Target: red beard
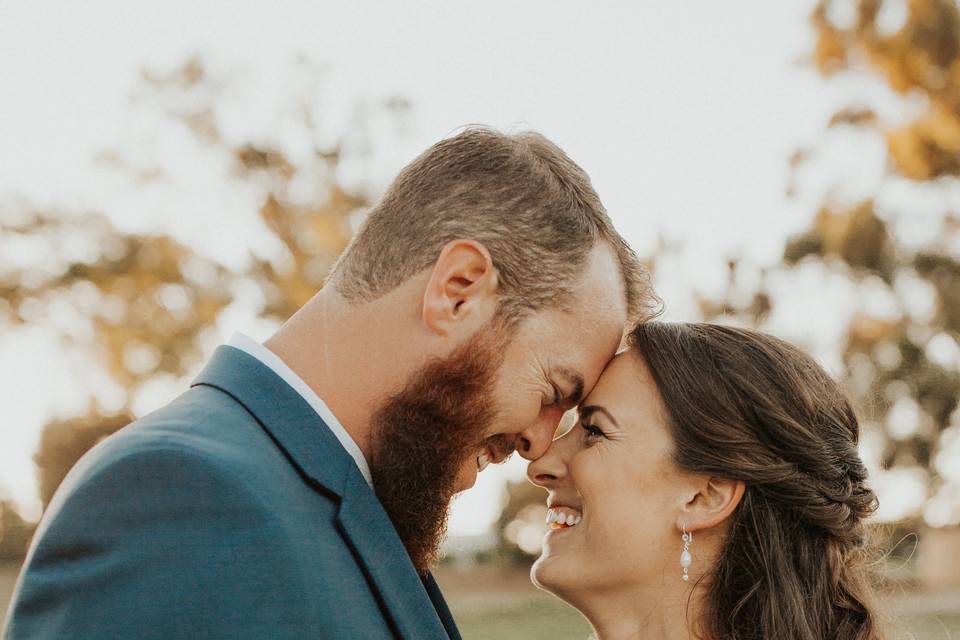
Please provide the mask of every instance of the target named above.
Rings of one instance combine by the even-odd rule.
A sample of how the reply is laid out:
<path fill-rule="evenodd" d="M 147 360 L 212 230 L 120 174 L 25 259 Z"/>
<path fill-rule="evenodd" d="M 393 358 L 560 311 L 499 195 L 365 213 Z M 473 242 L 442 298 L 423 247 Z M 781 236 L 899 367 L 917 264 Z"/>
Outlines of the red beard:
<path fill-rule="evenodd" d="M 493 398 L 495 375 L 502 364 L 506 332 L 492 325 L 446 359 L 429 363 L 413 374 L 404 389 L 386 401 L 372 419 L 371 471 L 376 494 L 393 523 L 418 572 L 424 576 L 438 560 L 440 547 L 445 537 L 450 503 L 457 489 L 456 484 L 461 468 L 476 457 L 495 418 Z M 503 453 L 512 452 L 512 438 L 497 435 L 494 439 Z"/>

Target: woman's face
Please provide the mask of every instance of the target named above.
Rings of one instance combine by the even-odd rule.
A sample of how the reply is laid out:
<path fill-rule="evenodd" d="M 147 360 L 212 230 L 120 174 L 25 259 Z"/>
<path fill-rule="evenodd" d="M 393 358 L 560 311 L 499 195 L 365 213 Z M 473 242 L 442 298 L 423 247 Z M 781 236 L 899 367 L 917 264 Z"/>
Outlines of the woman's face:
<path fill-rule="evenodd" d="M 682 541 L 676 525 L 688 493 L 684 491 L 686 475 L 672 463 L 672 443 L 661 398 L 644 362 L 633 350 L 617 355 L 608 365 L 593 390 L 580 407 L 580 420 L 569 432 L 554 441 L 546 454 L 528 466 L 529 479 L 548 490 L 549 517 L 562 517 L 563 524 L 553 523 L 545 538 L 542 554 L 533 566 L 532 577 L 539 586 L 573 602 L 579 592 L 595 594 L 680 579 Z"/>

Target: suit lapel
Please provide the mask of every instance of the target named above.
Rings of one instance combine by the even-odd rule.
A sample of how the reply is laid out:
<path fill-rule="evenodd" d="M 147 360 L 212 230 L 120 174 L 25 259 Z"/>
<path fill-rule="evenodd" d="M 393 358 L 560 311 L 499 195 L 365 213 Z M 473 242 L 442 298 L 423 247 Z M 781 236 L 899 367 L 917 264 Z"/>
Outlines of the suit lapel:
<path fill-rule="evenodd" d="M 221 345 L 193 384 L 214 387 L 230 395 L 251 413 L 310 485 L 317 490 L 332 496 L 339 504 L 337 519 L 341 534 L 357 558 L 384 610 L 400 637 L 419 640 L 460 640 L 445 604 L 431 593 L 429 583 L 421 581 L 390 519 L 350 456 L 306 400 L 259 360 L 240 350 Z"/>
<path fill-rule="evenodd" d="M 448 635 L 432 602 L 386 512 L 360 474 L 352 474 L 338 516 L 341 531 L 364 567 L 368 577 L 379 592 L 382 603 L 395 624 L 396 631 L 401 637 L 420 640 L 439 639 L 446 640 Z"/>
<path fill-rule="evenodd" d="M 432 574 L 428 574 L 423 581 L 429 596 L 446 630 L 450 640 L 462 640 L 461 636 L 446 602 Z"/>
<path fill-rule="evenodd" d="M 220 346 L 192 386 L 205 385 L 219 389 L 232 397 L 253 415 L 291 462 L 313 485 L 326 493 L 342 497 L 344 483 L 351 468 L 356 471 L 356 464 L 330 430 L 306 400 L 268 367 L 244 351 L 228 346 Z"/>

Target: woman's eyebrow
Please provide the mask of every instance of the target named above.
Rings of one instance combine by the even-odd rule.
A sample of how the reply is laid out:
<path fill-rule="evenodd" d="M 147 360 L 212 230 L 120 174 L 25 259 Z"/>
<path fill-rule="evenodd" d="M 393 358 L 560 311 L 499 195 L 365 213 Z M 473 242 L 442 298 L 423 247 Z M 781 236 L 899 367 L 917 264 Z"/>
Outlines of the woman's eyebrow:
<path fill-rule="evenodd" d="M 611 413 L 603 407 L 599 405 L 590 405 L 586 406 L 582 406 L 577 409 L 581 420 L 587 418 L 594 413 L 602 413 L 611 421 L 613 425 L 619 428 L 619 425 Z"/>

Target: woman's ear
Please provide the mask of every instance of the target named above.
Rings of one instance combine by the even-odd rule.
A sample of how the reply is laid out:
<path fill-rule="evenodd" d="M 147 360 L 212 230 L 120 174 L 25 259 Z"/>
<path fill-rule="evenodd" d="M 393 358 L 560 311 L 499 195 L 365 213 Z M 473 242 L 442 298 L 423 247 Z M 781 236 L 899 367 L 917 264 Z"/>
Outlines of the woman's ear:
<path fill-rule="evenodd" d="M 745 491 L 745 485 L 743 481 L 704 476 L 698 484 L 696 492 L 689 498 L 682 508 L 683 513 L 677 519 L 677 529 L 685 529 L 690 532 L 712 528 L 726 520 L 733 512 L 739 504 Z"/>
<path fill-rule="evenodd" d="M 444 246 L 430 273 L 424 294 L 422 310 L 422 319 L 426 326 L 435 333 L 446 335 L 462 327 L 468 332 L 476 331 L 496 312 L 498 276 L 488 250 L 481 243 L 470 240 L 454 240 Z"/>

